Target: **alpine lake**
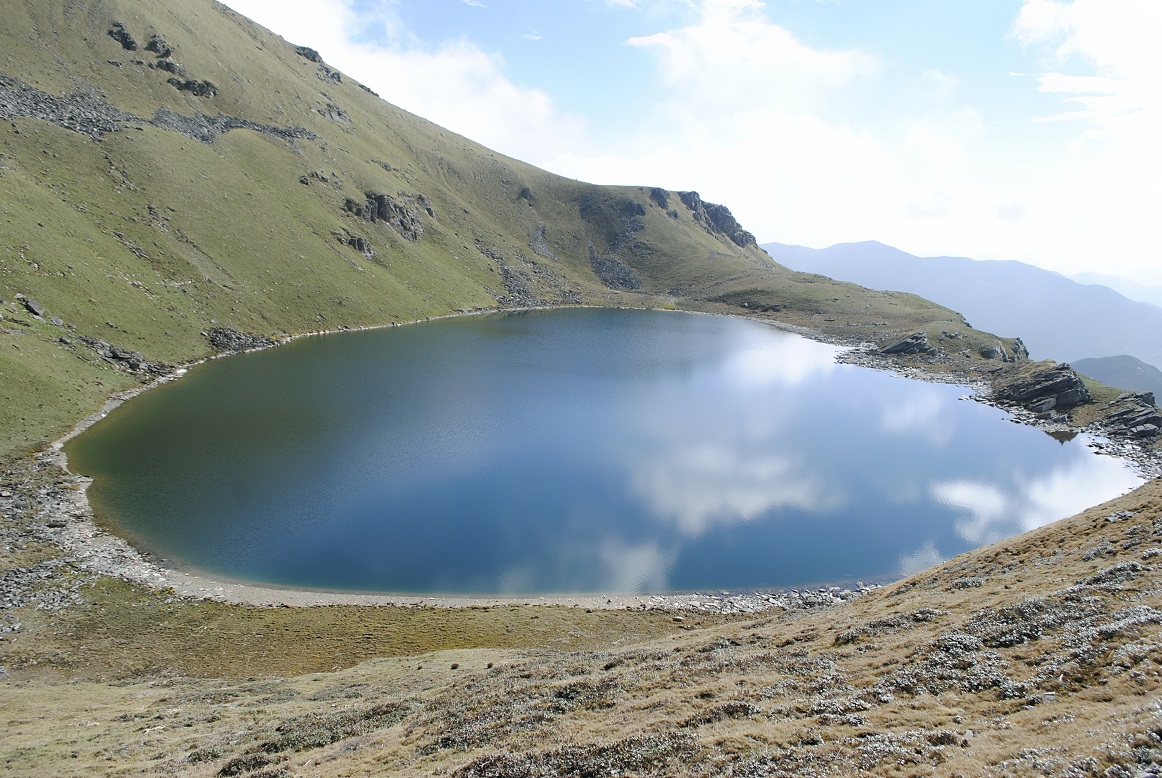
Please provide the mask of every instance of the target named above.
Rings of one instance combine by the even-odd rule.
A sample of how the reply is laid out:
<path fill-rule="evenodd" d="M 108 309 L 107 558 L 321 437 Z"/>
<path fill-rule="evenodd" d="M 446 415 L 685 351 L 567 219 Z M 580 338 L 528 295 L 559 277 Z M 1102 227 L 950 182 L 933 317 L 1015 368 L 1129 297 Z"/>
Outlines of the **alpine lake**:
<path fill-rule="evenodd" d="M 71 470 L 94 477 L 88 495 L 101 522 L 172 566 L 256 584 L 343 591 L 472 595 L 660 592 L 762 589 L 897 578 L 967 550 L 1075 513 L 1138 486 L 1144 480 L 1121 460 L 1095 453 L 1084 434 L 1065 443 L 966 397 L 970 390 L 835 362 L 839 349 L 751 320 L 663 311 L 582 308 L 460 317 L 400 327 L 300 338 L 280 348 L 213 360 L 124 404 L 65 446 Z"/>

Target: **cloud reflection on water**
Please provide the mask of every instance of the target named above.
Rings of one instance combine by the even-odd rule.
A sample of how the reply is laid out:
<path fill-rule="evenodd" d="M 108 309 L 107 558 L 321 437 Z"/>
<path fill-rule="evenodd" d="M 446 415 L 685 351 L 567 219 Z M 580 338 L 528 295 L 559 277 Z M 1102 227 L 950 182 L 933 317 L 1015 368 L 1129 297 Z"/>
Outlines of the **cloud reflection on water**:
<path fill-rule="evenodd" d="M 919 391 L 910 392 L 902 398 L 895 398 L 881 407 L 880 425 L 882 430 L 890 434 L 909 435 L 920 438 L 935 446 L 942 447 L 952 440 L 955 429 L 948 398 L 935 387 L 927 384 L 920 384 Z"/>
<path fill-rule="evenodd" d="M 569 542 L 558 549 L 542 549 L 542 557 L 508 565 L 500 573 L 496 581 L 485 581 L 485 586 L 490 590 L 509 595 L 541 591 L 624 593 L 666 590 L 670 588 L 669 575 L 679 556 L 677 548 L 668 548 L 654 539 L 631 543 L 620 537 L 611 535 L 600 539 L 569 538 Z"/>
<path fill-rule="evenodd" d="M 838 509 L 846 500 L 843 491 L 826 483 L 822 478 L 809 472 L 803 459 L 786 454 L 774 455 L 769 452 L 745 451 L 725 439 L 674 450 L 636 465 L 631 472 L 630 488 L 657 517 L 675 522 L 684 535 L 699 536 L 712 527 L 750 521 L 778 508 L 796 508 L 816 514 Z"/>
<path fill-rule="evenodd" d="M 747 389 L 761 389 L 776 386 L 798 386 L 810 378 L 829 373 L 839 368 L 834 358 L 842 349 L 780 332 L 781 337 L 770 337 L 771 333 L 763 332 L 765 337 L 731 353 L 722 367 L 722 374 L 727 383 L 736 388 Z"/>
<path fill-rule="evenodd" d="M 922 546 L 914 552 L 902 554 L 900 558 L 899 573 L 904 576 L 908 576 L 939 564 L 945 560 L 936 547 L 934 541 L 930 539 Z"/>
<path fill-rule="evenodd" d="M 962 511 L 969 515 L 955 523 L 955 530 L 964 540 L 977 545 L 993 542 L 1020 532 L 1028 531 L 1076 513 L 1099 502 L 1113 498 L 1143 483 L 1143 479 L 1121 461 L 1104 456 L 1073 459 L 1042 475 L 1026 477 L 1014 472 L 1014 484 L 1007 489 L 999 484 L 980 480 L 947 480 L 932 483 L 929 491 L 932 498 L 941 505 Z"/>
<path fill-rule="evenodd" d="M 603 588 L 616 592 L 631 592 L 664 591 L 669 589 L 669 572 L 677 560 L 678 552 L 674 549 L 664 549 L 658 541 L 649 541 L 630 545 L 618 538 L 608 538 L 602 543 L 597 555 L 602 570 Z"/>

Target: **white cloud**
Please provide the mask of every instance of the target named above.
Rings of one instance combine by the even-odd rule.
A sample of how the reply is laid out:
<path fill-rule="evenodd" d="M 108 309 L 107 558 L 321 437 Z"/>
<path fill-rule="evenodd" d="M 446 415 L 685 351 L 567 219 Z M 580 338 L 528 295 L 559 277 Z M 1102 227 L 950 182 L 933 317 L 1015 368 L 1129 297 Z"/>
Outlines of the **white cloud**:
<path fill-rule="evenodd" d="M 1158 140 L 1162 135 L 1162 50 L 1156 43 L 1162 35 L 1162 6 L 1152 0 L 1077 0 L 1073 2 L 1026 0 L 1013 28 L 1013 35 L 1028 46 L 1045 47 L 1048 54 L 1047 69 L 1037 77 L 1040 92 L 1063 96 L 1063 110 L 1040 119 L 1059 122 L 1076 122 L 1079 126 L 1073 158 L 1057 187 L 1042 190 L 1039 209 L 1030 211 L 1030 226 L 1045 239 L 1045 253 L 1059 252 L 1065 259 L 1061 269 L 1076 271 L 1106 263 L 1105 269 L 1145 280 L 1159 280 L 1153 259 L 1153 224 L 1162 202 L 1162 155 Z"/>
<path fill-rule="evenodd" d="M 962 176 L 974 167 L 969 148 L 980 140 L 982 121 L 976 110 L 953 102 L 960 83 L 956 76 L 931 69 L 916 75 L 903 101 L 923 108 L 918 113 L 893 119 L 889 127 L 857 121 L 861 90 L 885 76 L 880 56 L 860 49 L 826 49 L 807 45 L 786 29 L 765 20 L 759 3 L 704 2 L 697 24 L 630 40 L 630 44 L 654 58 L 658 80 L 657 99 L 643 106 L 642 133 L 598 154 L 568 152 L 546 163 L 552 169 L 574 177 L 606 183 L 645 184 L 698 189 L 706 199 L 727 204 L 744 225 L 760 238 L 817 245 L 876 237 L 895 242 L 903 234 L 929 239 L 932 246 L 948 247 L 949 221 L 962 222 L 961 233 L 972 236 L 980 232 L 976 219 L 982 212 L 995 219 L 996 203 L 963 185 Z"/>
<path fill-rule="evenodd" d="M 506 75 L 504 59 L 463 38 L 444 42 L 433 48 L 422 48 L 399 20 L 391 3 L 375 5 L 375 11 L 356 10 L 355 0 L 315 0 L 290 4 L 276 0 L 227 0 L 230 7 L 264 25 L 293 42 L 312 46 L 331 64 L 378 92 L 385 100 L 498 151 L 526 160 L 544 159 L 556 155 L 563 148 L 582 146 L 587 132 L 583 118 L 561 113 L 544 91 L 518 85 Z"/>
<path fill-rule="evenodd" d="M 628 39 L 629 45 L 653 52 L 662 84 L 670 90 L 666 110 L 675 118 L 705 118 L 708 110 L 737 114 L 742 106 L 758 111 L 811 108 L 830 97 L 832 90 L 846 85 L 879 67 L 876 58 L 857 50 L 829 51 L 815 49 L 800 42 L 785 28 L 766 22 L 759 12 L 763 4 L 739 0 L 704 0 L 700 23 L 686 28 Z"/>

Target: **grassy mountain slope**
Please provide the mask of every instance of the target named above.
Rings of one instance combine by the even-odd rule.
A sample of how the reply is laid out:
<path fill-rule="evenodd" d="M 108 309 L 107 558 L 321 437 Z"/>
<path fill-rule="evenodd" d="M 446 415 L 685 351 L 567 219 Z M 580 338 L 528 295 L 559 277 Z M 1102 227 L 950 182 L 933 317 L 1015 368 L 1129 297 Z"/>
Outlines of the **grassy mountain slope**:
<path fill-rule="evenodd" d="M 667 305 L 694 308 L 777 311 L 780 318 L 811 325 L 835 314 L 855 325 L 877 323 L 884 338 L 929 324 L 961 325 L 955 313 L 908 295 L 877 293 L 789 271 L 771 262 L 723 209 L 648 187 L 597 187 L 558 177 L 493 152 L 386 103 L 320 60 L 210 0 L 73 0 L 61 3 L 3 0 L 0 47 L 0 300 L 0 366 L 1 450 L 31 446 L 56 436 L 110 391 L 132 382 L 76 340 L 82 334 L 156 362 L 179 363 L 212 353 L 204 333 L 216 326 L 265 336 L 389 323 L 466 310 L 544 303 Z M 376 199 L 393 217 L 370 221 L 368 201 Z M 16 295 L 26 295 L 44 308 L 40 319 L 30 315 Z M 66 326 L 46 325 L 55 316 Z"/>

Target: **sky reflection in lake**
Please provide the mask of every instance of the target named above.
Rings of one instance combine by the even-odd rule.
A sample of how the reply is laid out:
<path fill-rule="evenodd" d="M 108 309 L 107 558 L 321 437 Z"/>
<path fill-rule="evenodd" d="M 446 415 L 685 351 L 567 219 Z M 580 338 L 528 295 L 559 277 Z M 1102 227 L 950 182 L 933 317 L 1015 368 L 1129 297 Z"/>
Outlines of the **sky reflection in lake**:
<path fill-rule="evenodd" d="M 1082 436 L 1064 445 L 981 404 L 959 401 L 963 388 L 917 382 L 833 361 L 836 350 L 757 322 L 679 313 L 588 309 L 464 318 L 395 329 L 304 339 L 278 350 L 216 361 L 128 403 L 68 447 L 72 467 L 98 478 L 90 493 L 99 511 L 139 543 L 203 571 L 256 581 L 323 588 L 433 593 L 615 592 L 770 587 L 897 575 L 1066 515 L 1132 488 L 1141 481 L 1120 462 L 1092 454 Z"/>

